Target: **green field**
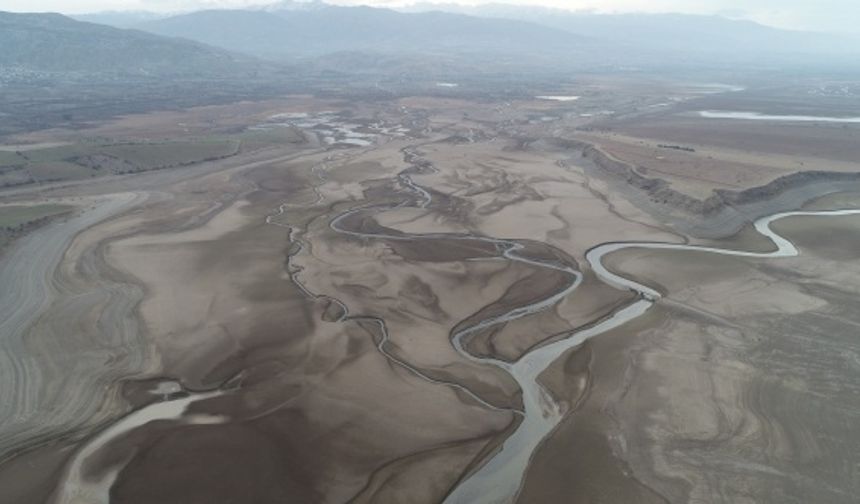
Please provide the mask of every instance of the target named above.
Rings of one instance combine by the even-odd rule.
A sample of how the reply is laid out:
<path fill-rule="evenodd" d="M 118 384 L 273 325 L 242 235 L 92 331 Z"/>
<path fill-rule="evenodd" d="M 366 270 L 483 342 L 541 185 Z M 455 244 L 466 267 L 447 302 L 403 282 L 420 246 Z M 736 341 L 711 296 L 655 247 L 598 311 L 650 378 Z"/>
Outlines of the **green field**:
<path fill-rule="evenodd" d="M 43 205 L 34 205 L 30 206 L 20 205 L 0 206 L 0 228 L 11 229 L 15 229 L 43 218 L 62 214 L 71 211 L 73 207 L 67 205 L 49 204 Z"/>
<path fill-rule="evenodd" d="M 21 153 L 19 159 L 22 158 L 29 164 L 60 161 L 86 153 L 87 149 L 91 149 L 91 146 L 83 145 L 66 145 L 62 146 L 33 150 Z"/>
<path fill-rule="evenodd" d="M 48 162 L 35 163 L 27 166 L 27 169 L 32 178 L 37 181 L 75 180 L 91 176 L 91 170 L 77 164 L 65 161 L 52 161 Z"/>
<path fill-rule="evenodd" d="M 124 160 L 145 170 L 185 165 L 208 160 L 222 158 L 237 153 L 240 143 L 236 140 L 210 140 L 212 141 L 130 144 L 104 146 L 97 149 L 97 153 Z"/>
<path fill-rule="evenodd" d="M 16 166 L 17 165 L 25 164 L 26 160 L 16 153 L 7 151 L 0 151 L 0 167 Z"/>
<path fill-rule="evenodd" d="M 242 143 L 241 139 L 229 138 L 213 138 L 209 139 L 194 139 L 172 142 L 109 143 L 88 142 L 34 150 L 18 153 L 0 150 L 0 187 L 32 182 L 76 180 L 112 174 L 121 174 L 176 167 L 227 157 L 238 153 Z"/>
<path fill-rule="evenodd" d="M 302 134 L 293 128 L 272 128 L 265 130 L 249 130 L 241 133 L 239 136 L 242 140 L 244 146 L 249 150 L 275 145 L 294 144 L 303 142 L 304 138 Z"/>

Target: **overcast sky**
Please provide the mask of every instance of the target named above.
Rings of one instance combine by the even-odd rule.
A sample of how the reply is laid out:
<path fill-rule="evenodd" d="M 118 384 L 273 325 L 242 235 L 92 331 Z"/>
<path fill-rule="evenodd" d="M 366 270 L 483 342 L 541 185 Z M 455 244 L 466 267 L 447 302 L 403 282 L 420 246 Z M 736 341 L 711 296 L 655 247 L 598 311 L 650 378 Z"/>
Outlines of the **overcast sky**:
<path fill-rule="evenodd" d="M 771 25 L 792 28 L 859 33 L 860 29 L 860 0 L 517 0 L 501 0 L 501 2 L 529 5 L 542 5 L 576 10 L 587 9 L 608 12 L 677 12 L 707 14 L 720 14 L 732 17 L 750 19 Z M 0 10 L 23 11 L 54 11 L 68 13 L 79 13 L 109 10 L 145 10 L 165 12 L 184 11 L 203 8 L 230 7 L 265 4 L 267 0 L 0 0 Z M 413 2 L 409 0 L 332 0 L 328 3 L 347 5 L 362 4 L 382 6 L 397 6 Z M 447 2 L 472 5 L 492 1 L 468 0 L 446 0 Z"/>

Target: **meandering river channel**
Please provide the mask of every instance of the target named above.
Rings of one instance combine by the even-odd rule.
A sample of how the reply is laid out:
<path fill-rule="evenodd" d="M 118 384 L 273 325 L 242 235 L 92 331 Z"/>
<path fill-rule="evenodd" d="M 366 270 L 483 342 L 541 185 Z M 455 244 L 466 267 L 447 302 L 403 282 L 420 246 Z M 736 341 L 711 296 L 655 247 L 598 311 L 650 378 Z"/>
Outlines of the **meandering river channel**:
<path fill-rule="evenodd" d="M 523 409 L 510 411 L 521 418 L 518 426 L 491 458 L 461 481 L 446 498 L 446 504 L 507 503 L 515 501 L 531 458 L 538 447 L 564 417 L 565 411 L 538 381 L 540 374 L 564 353 L 590 339 L 620 326 L 646 313 L 661 297 L 658 291 L 608 270 L 602 263 L 606 255 L 620 250 L 633 248 L 677 250 L 753 258 L 778 258 L 798 255 L 798 251 L 792 243 L 772 230 L 770 224 L 777 220 L 794 216 L 831 216 L 860 215 L 860 209 L 828 211 L 798 211 L 781 213 L 762 218 L 755 222 L 755 229 L 774 244 L 775 250 L 768 252 L 754 252 L 689 245 L 647 242 L 606 243 L 593 248 L 585 255 L 590 267 L 602 281 L 616 288 L 635 291 L 637 298 L 611 315 L 584 329 L 573 331 L 562 338 L 532 349 L 513 362 L 470 354 L 465 345 L 469 337 L 480 330 L 550 309 L 577 289 L 584 275 L 574 267 L 556 260 L 530 258 L 523 252 L 526 246 L 518 240 L 450 233 L 411 234 L 384 228 L 379 231 L 367 231 L 360 224 L 359 213 L 375 214 L 407 205 L 428 208 L 433 203 L 431 192 L 414 183 L 406 169 L 397 176 L 402 189 L 412 195 L 410 201 L 351 209 L 335 216 L 328 225 L 336 233 L 372 240 L 467 240 L 492 245 L 497 252 L 496 257 L 538 268 L 544 268 L 566 277 L 563 287 L 543 298 L 476 322 L 451 334 L 451 344 L 462 357 L 473 362 L 502 369 L 515 379 L 522 391 Z M 96 437 L 78 452 L 66 474 L 66 484 L 78 492 L 61 491 L 55 502 L 72 502 L 75 494 L 80 497 L 80 461 L 117 436 L 145 421 L 157 418 L 182 418 L 188 404 L 218 392 L 206 392 L 173 400 L 175 407 L 167 408 L 164 403 L 154 404 L 136 412 Z M 385 357 L 428 381 L 464 391 L 488 408 L 503 409 L 488 403 L 463 385 L 433 378 L 387 351 L 388 334 L 384 319 L 372 318 L 379 325 L 382 335 L 377 347 Z M 288 213 L 290 204 L 283 204 L 266 222 L 288 228 L 293 241 L 293 230 L 289 225 L 277 223 L 277 218 Z M 371 317 L 351 316 L 347 306 L 334 298 L 329 298 L 342 307 L 341 321 Z M 326 297 L 312 293 L 302 284 L 297 275 L 291 272 L 291 278 L 306 294 L 315 298 Z M 325 163 L 316 173 L 322 186 L 325 181 Z M 107 492 L 102 485 L 88 493 Z M 324 198 L 316 186 L 317 204 Z"/>
<path fill-rule="evenodd" d="M 771 241 L 776 249 L 770 252 L 756 252 L 690 245 L 650 242 L 622 242 L 601 244 L 589 250 L 586 255 L 589 265 L 600 280 L 616 288 L 636 292 L 636 300 L 595 324 L 581 330 L 573 331 L 564 338 L 531 350 L 512 363 L 494 358 L 473 355 L 464 347 L 464 340 L 477 331 L 549 309 L 573 292 L 582 282 L 582 274 L 571 266 L 525 257 L 517 253 L 525 247 L 516 240 L 461 234 L 436 233 L 426 234 L 367 232 L 347 228 L 343 222 L 350 216 L 369 209 L 353 209 L 335 217 L 330 224 L 331 229 L 341 233 L 367 239 L 402 240 L 472 240 L 494 244 L 503 258 L 541 268 L 548 268 L 571 278 L 565 287 L 543 299 L 511 309 L 505 313 L 485 319 L 452 334 L 451 341 L 458 353 L 468 360 L 501 368 L 514 378 L 522 390 L 523 402 L 522 421 L 496 454 L 459 484 L 445 500 L 445 504 L 492 504 L 513 502 L 516 498 L 530 459 L 538 446 L 561 421 L 565 412 L 539 382 L 538 377 L 561 355 L 589 339 L 621 326 L 647 312 L 662 297 L 659 292 L 643 284 L 609 271 L 602 262 L 607 254 L 630 248 L 677 250 L 752 258 L 775 258 L 796 256 L 799 252 L 792 243 L 772 230 L 769 225 L 776 220 L 796 216 L 833 216 L 860 215 L 860 209 L 825 211 L 796 211 L 779 213 L 758 219 L 754 224 L 756 231 Z M 418 200 L 412 204 L 425 209 L 433 202 L 430 192 L 414 183 L 408 174 L 401 173 L 398 178 L 405 189 L 416 195 Z M 371 210 L 379 213 L 395 205 Z"/>
<path fill-rule="evenodd" d="M 648 242 L 622 242 L 601 244 L 587 251 L 586 258 L 591 268 L 602 281 L 618 289 L 631 290 L 638 295 L 636 300 L 599 322 L 585 329 L 571 332 L 564 338 L 533 349 L 514 362 L 470 354 L 465 348 L 464 339 L 480 330 L 549 309 L 573 292 L 582 282 L 582 273 L 570 266 L 551 261 L 529 258 L 518 254 L 525 246 L 515 240 L 472 235 L 443 233 L 415 234 L 396 232 L 367 232 L 349 228 L 344 221 L 359 212 L 382 212 L 405 204 L 354 209 L 344 212 L 330 221 L 330 228 L 339 233 L 366 239 L 401 240 L 472 240 L 496 245 L 500 257 L 537 267 L 550 269 L 571 279 L 564 288 L 540 300 L 513 308 L 505 313 L 485 319 L 452 334 L 451 341 L 458 353 L 470 361 L 497 367 L 509 373 L 521 387 L 523 398 L 524 411 L 512 410 L 523 419 L 498 452 L 460 483 L 446 498 L 445 504 L 492 504 L 513 502 L 518 494 L 530 459 L 539 445 L 564 417 L 564 411 L 538 381 L 538 377 L 562 354 L 590 339 L 620 326 L 646 313 L 661 297 L 658 291 L 607 270 L 602 261 L 607 254 L 629 248 L 679 250 L 754 258 L 774 258 L 795 256 L 799 252 L 792 243 L 772 230 L 769 225 L 776 220 L 794 216 L 831 216 L 860 215 L 860 209 L 825 211 L 797 211 L 780 213 L 758 219 L 754 228 L 774 244 L 775 250 L 768 252 L 755 252 L 689 245 Z M 412 204 L 420 208 L 428 208 L 432 202 L 431 193 L 418 185 L 404 172 L 397 176 L 403 188 L 417 196 Z M 431 381 L 463 389 L 460 385 L 433 380 L 398 359 L 398 364 Z M 378 347 L 388 358 L 393 359 L 383 348 L 387 337 L 384 321 L 379 320 L 386 337 Z"/>

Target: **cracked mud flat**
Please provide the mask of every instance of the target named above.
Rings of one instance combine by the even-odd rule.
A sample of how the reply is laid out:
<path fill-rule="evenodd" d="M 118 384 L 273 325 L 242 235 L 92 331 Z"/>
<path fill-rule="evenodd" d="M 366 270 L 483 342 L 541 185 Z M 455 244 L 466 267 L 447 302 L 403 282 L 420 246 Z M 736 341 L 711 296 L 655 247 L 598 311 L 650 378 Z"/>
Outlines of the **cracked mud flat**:
<path fill-rule="evenodd" d="M 24 421 L 20 444 L 5 427 L 0 497 L 16 502 L 687 502 L 847 502 L 856 493 L 854 427 L 860 410 L 854 391 L 858 371 L 852 300 L 860 286 L 852 237 L 860 236 L 857 213 L 779 216 L 721 241 L 683 235 L 579 165 L 572 152 L 546 147 L 518 148 L 511 132 L 483 122 L 451 124 L 447 109 L 386 110 L 385 124 L 409 124 L 390 137 L 379 131 L 373 145 L 332 149 L 317 141 L 204 169 L 185 179 L 169 172 L 91 187 L 101 201 L 119 201 L 130 185 L 145 196 L 69 233 L 57 271 L 99 293 L 128 291 L 121 316 L 82 318 L 75 328 L 86 337 L 36 369 L 68 376 L 72 368 L 91 373 L 101 388 L 68 379 L 70 405 L 100 405 L 98 411 L 58 416 L 52 424 Z M 94 315 L 114 313 L 94 299 L 62 289 L 49 294 L 41 317 L 57 320 L 87 299 Z M 815 201 L 809 211 L 860 207 L 848 193 Z M 58 378 L 33 383 L 28 393 L 50 405 L 65 403 L 50 392 Z M 81 360 L 85 355 L 108 362 L 104 369 Z M 115 328 L 126 327 L 132 337 L 122 340 Z M 98 261 L 84 261 L 88 250 L 97 251 Z M 20 331 L 40 334 L 23 321 Z"/>

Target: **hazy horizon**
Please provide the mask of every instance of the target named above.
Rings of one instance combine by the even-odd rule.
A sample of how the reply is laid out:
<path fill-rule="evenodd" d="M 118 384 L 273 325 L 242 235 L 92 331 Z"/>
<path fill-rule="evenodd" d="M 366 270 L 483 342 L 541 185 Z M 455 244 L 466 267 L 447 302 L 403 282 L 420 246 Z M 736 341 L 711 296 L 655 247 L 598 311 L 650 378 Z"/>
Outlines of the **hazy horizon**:
<path fill-rule="evenodd" d="M 419 1 L 384 0 L 332 0 L 325 2 L 336 5 L 366 5 L 380 7 L 398 8 L 426 3 L 466 6 L 497 4 L 558 8 L 573 11 L 587 11 L 603 13 L 672 13 L 718 15 L 735 19 L 742 19 L 780 28 L 860 34 L 860 4 L 849 0 L 821 0 L 814 6 L 804 0 L 758 0 L 752 3 L 740 0 L 700 0 L 693 2 L 686 0 L 527 0 L 512 1 L 438 0 Z M 277 3 L 264 0 L 86 0 L 70 2 L 66 0 L 0 0 L 0 10 L 20 12 L 58 12 L 66 14 L 79 14 L 112 11 L 146 11 L 169 13 L 218 8 L 239 8 Z"/>

